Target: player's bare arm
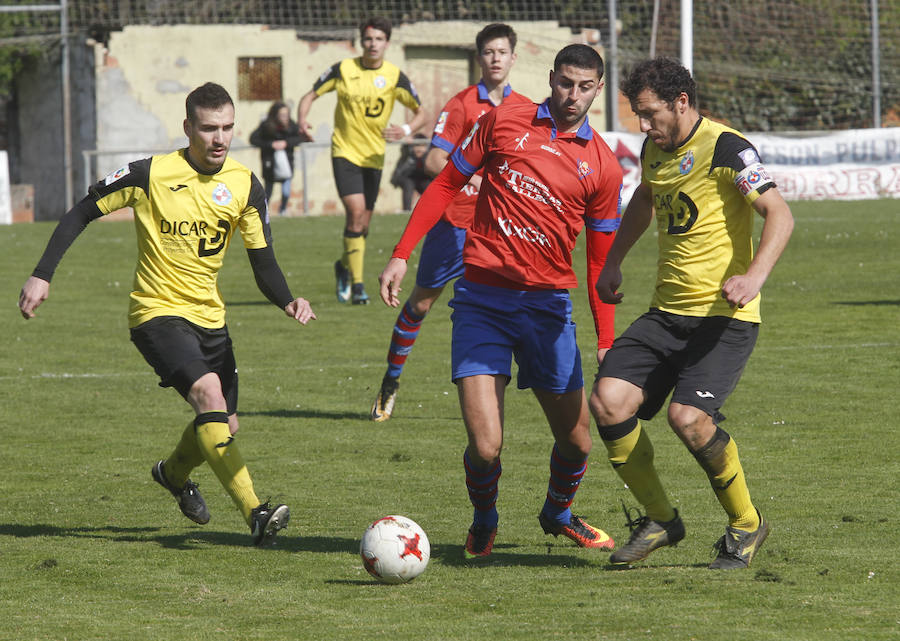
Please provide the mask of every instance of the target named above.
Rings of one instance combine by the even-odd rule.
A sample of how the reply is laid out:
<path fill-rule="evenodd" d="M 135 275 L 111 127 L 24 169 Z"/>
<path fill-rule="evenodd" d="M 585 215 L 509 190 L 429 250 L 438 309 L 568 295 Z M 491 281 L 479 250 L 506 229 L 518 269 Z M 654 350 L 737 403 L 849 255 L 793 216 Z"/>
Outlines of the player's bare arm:
<path fill-rule="evenodd" d="M 794 221 L 789 207 L 778 190 L 773 188 L 766 191 L 753 203 L 754 209 L 765 219 L 757 251 L 746 273 L 742 275 L 731 276 L 722 287 L 722 296 L 733 306 L 742 307 L 756 297 L 784 250 L 793 231 Z"/>
<path fill-rule="evenodd" d="M 298 105 L 297 120 L 298 126 L 302 134 L 306 134 L 309 138 L 309 142 L 313 142 L 312 132 L 313 128 L 307 121 L 307 117 L 309 113 L 312 103 L 316 100 L 318 96 L 314 90 L 311 90 L 302 97 Z"/>
<path fill-rule="evenodd" d="M 49 282 L 35 276 L 30 276 L 22 287 L 19 298 L 18 306 L 22 315 L 26 320 L 34 317 L 36 308 L 41 305 L 43 301 L 47 299 L 49 292 Z"/>
<path fill-rule="evenodd" d="M 624 213 L 614 241 L 607 256 L 606 261 L 595 285 L 599 297 L 602 302 L 612 304 L 618 304 L 623 298 L 623 294 L 617 291 L 622 282 L 621 264 L 630 249 L 634 245 L 650 224 L 653 218 L 652 197 L 652 189 L 642 182 L 635 191 Z"/>
<path fill-rule="evenodd" d="M 385 128 L 382 133 L 386 141 L 393 142 L 398 141 L 414 133 L 420 129 L 425 122 L 427 115 L 421 106 L 413 111 L 413 118 L 408 122 L 403 125 L 392 124 Z"/>

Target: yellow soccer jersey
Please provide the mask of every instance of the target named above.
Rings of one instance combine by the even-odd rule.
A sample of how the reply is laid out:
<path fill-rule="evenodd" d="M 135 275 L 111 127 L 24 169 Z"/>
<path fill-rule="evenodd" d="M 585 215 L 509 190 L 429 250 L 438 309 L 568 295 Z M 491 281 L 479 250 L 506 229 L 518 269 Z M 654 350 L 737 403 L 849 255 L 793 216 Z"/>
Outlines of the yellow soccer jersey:
<path fill-rule="evenodd" d="M 239 229 L 247 249 L 261 249 L 271 244 L 265 193 L 263 187 L 249 169 L 228 157 L 219 172 L 210 175 L 199 172 L 185 157 L 185 149 L 166 155 L 156 156 L 130 163 L 91 187 L 90 193 L 103 215 L 125 207 L 133 207 L 137 235 L 138 257 L 129 309 L 129 327 L 135 327 L 156 316 L 176 315 L 205 328 L 221 328 L 225 322 L 224 302 L 217 286 L 217 277 L 235 229 Z"/>
<path fill-rule="evenodd" d="M 385 60 L 378 69 L 369 69 L 362 66 L 360 58 L 348 58 L 334 65 L 322 74 L 312 88 L 320 96 L 330 91 L 337 91 L 337 103 L 334 116 L 334 132 L 332 138 L 332 157 L 341 157 L 361 167 L 381 169 L 384 163 L 385 141 L 381 133 L 388 124 L 396 99 L 411 109 L 416 109 L 421 103 L 411 82 L 399 68 Z"/>
<path fill-rule="evenodd" d="M 652 306 L 668 312 L 689 316 L 726 316 L 759 323 L 759 296 L 740 309 L 730 307 L 721 294 L 722 285 L 733 275 L 746 273 L 753 256 L 752 234 L 755 210 L 750 206 L 757 197 L 775 184 L 761 163 L 755 148 L 737 131 L 702 117 L 689 138 L 672 153 L 664 152 L 648 137 L 641 154 L 642 181 L 651 188 L 658 231 L 659 259 L 656 285 Z"/>

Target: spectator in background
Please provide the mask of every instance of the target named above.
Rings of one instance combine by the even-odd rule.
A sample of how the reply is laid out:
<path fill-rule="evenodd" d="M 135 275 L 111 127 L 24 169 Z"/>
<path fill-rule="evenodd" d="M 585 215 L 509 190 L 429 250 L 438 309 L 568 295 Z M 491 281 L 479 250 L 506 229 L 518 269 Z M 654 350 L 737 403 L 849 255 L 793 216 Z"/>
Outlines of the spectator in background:
<path fill-rule="evenodd" d="M 271 200 L 274 183 L 281 183 L 281 200 L 279 208 L 279 215 L 285 214 L 290 196 L 294 162 L 294 148 L 309 138 L 302 134 L 296 122 L 290 120 L 290 110 L 287 104 L 279 101 L 272 104 L 266 118 L 250 136 L 250 143 L 261 149 L 262 174 L 267 200 Z"/>
<path fill-rule="evenodd" d="M 391 178 L 391 184 L 402 190 L 402 206 L 404 211 L 411 211 L 413 204 L 413 195 L 420 196 L 433 178 L 425 171 L 425 157 L 429 147 L 427 137 L 420 133 L 414 135 L 414 140 L 422 140 L 421 144 L 404 145 L 403 151 Z"/>

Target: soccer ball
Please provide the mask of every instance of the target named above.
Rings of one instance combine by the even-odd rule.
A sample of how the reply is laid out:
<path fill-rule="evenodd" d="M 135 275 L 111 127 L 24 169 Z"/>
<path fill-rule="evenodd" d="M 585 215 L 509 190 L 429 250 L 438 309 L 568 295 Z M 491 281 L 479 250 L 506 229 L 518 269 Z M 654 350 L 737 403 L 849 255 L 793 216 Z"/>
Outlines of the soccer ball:
<path fill-rule="evenodd" d="M 425 570 L 430 558 L 430 546 L 428 538 L 422 528 L 409 518 L 398 515 L 390 515 L 377 520 L 368 526 L 363 535 L 360 546 L 360 554 L 366 571 L 382 583 L 395 584 L 407 582 L 418 576 Z"/>

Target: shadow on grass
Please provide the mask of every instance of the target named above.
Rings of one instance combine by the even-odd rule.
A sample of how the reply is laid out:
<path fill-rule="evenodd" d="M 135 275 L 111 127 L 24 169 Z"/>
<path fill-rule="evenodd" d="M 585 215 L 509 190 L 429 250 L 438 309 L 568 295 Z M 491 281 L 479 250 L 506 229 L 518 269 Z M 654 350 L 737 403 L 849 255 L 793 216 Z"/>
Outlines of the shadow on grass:
<path fill-rule="evenodd" d="M 258 416 L 262 416 L 280 418 L 300 418 L 317 419 L 340 420 L 354 419 L 361 420 L 369 420 L 369 413 L 351 412 L 334 412 L 309 409 L 278 409 L 274 410 L 252 411 L 239 411 L 239 416 L 243 417 Z"/>
<path fill-rule="evenodd" d="M 65 527 L 47 524 L 22 525 L 18 524 L 0 524 L 0 536 L 10 536 L 19 538 L 48 537 L 99 539 L 117 542 L 155 544 L 167 549 L 189 550 L 212 546 L 252 547 L 249 534 L 242 532 L 225 532 L 199 528 L 165 534 L 160 527 L 124 527 L 112 526 L 90 527 Z M 548 546 L 547 553 L 535 553 L 515 552 L 520 546 L 512 544 L 500 544 L 494 546 L 493 552 L 488 558 L 472 560 L 464 557 L 462 545 L 432 545 L 431 557 L 442 564 L 453 567 L 552 567 L 556 566 L 583 567 L 596 565 L 590 560 L 559 552 L 560 548 Z M 301 553 L 344 553 L 354 555 L 359 554 L 359 543 L 358 539 L 294 535 L 288 529 L 277 537 L 275 545 L 261 549 L 264 552 Z"/>
<path fill-rule="evenodd" d="M 900 306 L 900 300 L 873 300 L 871 301 L 836 301 L 832 304 L 838 305 L 851 306 Z"/>

